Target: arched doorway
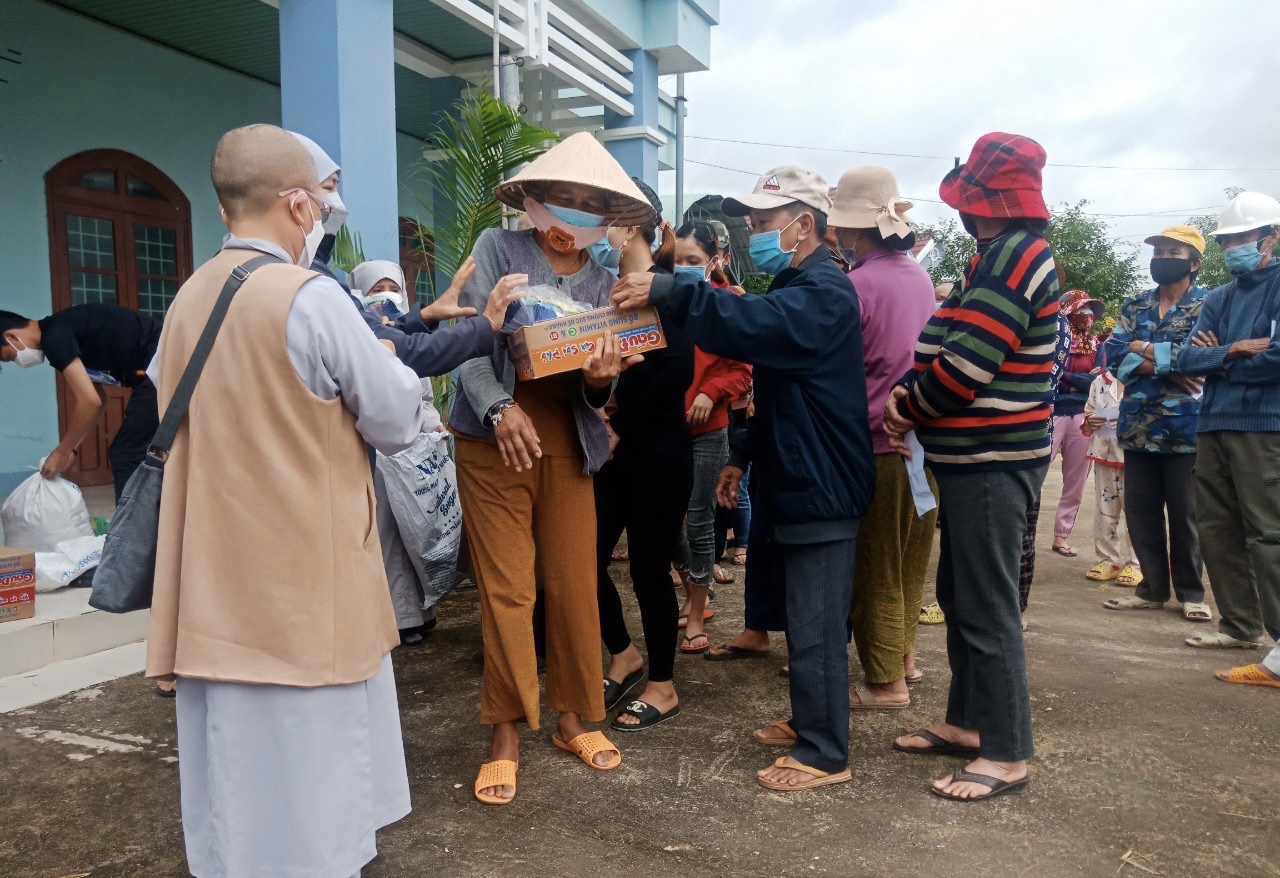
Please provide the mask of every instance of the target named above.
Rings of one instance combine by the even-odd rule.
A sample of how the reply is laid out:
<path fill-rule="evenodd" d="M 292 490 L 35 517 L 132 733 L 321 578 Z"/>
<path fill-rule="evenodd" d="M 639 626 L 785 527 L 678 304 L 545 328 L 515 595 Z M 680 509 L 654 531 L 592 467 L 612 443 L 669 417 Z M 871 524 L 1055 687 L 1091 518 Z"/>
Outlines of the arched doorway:
<path fill-rule="evenodd" d="M 45 175 L 48 208 L 53 310 L 91 302 L 113 304 L 163 317 L 179 286 L 193 271 L 189 200 L 168 176 L 137 156 L 118 150 L 95 150 L 76 154 L 57 164 Z M 106 387 L 108 406 L 105 418 L 84 442 L 77 463 L 66 475 L 80 485 L 109 484 L 112 479 L 106 448 L 119 426 L 130 391 L 117 387 Z M 59 432 L 66 430 L 65 392 L 58 378 Z"/>

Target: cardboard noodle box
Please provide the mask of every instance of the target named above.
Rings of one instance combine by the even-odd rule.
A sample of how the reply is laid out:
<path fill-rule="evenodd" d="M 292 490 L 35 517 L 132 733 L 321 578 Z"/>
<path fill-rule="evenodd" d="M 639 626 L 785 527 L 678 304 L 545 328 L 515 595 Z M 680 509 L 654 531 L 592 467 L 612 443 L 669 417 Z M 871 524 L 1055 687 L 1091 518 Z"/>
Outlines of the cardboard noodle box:
<path fill-rule="evenodd" d="M 36 574 L 34 554 L 23 550 L 0 546 L 0 623 L 30 618 L 34 615 Z"/>
<path fill-rule="evenodd" d="M 508 339 L 509 354 L 516 366 L 518 380 L 526 381 L 581 368 L 607 330 L 619 338 L 622 356 L 628 356 L 665 348 L 667 343 L 656 308 L 647 307 L 625 312 L 610 306 L 560 318 L 535 323 L 517 330 Z"/>

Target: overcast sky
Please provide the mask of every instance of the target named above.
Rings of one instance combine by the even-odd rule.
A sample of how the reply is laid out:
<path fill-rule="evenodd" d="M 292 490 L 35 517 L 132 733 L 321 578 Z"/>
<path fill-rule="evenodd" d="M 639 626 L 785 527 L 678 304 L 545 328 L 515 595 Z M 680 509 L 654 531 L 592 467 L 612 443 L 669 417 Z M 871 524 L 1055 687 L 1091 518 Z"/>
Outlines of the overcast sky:
<path fill-rule="evenodd" d="M 1091 213 L 1168 215 L 1109 218 L 1115 235 L 1134 242 L 1193 213 L 1218 213 L 1229 185 L 1280 195 L 1280 120 L 1275 97 L 1280 80 L 1280 4 L 1270 0 L 1203 2 L 1116 0 L 1008 2 L 962 0 L 722 0 L 720 25 L 712 29 L 711 71 L 687 75 L 686 194 L 750 192 L 755 176 L 778 164 L 797 163 L 820 171 L 833 186 L 843 171 L 864 164 L 892 169 L 904 194 L 918 197 L 915 218 L 926 221 L 956 215 L 938 201 L 938 183 L 958 155 L 963 160 L 980 134 L 998 130 L 1030 136 L 1046 148 L 1045 196 L 1050 205 L 1087 199 Z M 857 150 L 943 157 L 930 160 L 836 151 Z M 1053 167 L 1053 163 L 1126 166 L 1125 170 Z M 1136 170 L 1153 167 L 1255 169 L 1219 171 Z M 700 138 L 758 141 L 782 146 L 725 143 Z M 674 191 L 673 174 L 664 174 L 663 193 Z M 663 88 L 674 94 L 675 79 L 664 79 Z M 695 162 L 752 172 L 738 173 Z"/>

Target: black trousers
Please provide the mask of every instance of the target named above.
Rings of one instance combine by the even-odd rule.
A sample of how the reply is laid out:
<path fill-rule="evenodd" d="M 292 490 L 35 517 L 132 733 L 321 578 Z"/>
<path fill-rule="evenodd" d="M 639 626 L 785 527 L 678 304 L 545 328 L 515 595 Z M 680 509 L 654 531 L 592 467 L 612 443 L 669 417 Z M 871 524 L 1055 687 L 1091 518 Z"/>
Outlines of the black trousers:
<path fill-rule="evenodd" d="M 959 727 L 979 729 L 982 757 L 998 761 L 1017 761 L 1033 756 L 1031 705 L 1019 606 L 1019 561 L 1028 512 L 1039 494 L 1048 467 L 1043 465 L 1031 470 L 966 472 L 964 468 L 934 471 L 941 503 L 942 531 L 936 586 L 937 599 L 946 616 L 948 656 L 952 673 L 946 721 Z"/>
<path fill-rule="evenodd" d="M 1136 595 L 1144 600 L 1167 601 L 1172 591 L 1180 602 L 1202 602 L 1205 594 L 1202 580 L 1203 566 L 1200 552 L 1196 510 L 1195 454 L 1146 452 L 1126 450 L 1124 503 L 1125 518 L 1134 552 L 1142 570 L 1143 580 L 1136 589 Z M 1164 527 L 1167 513 L 1168 531 Z"/>
<path fill-rule="evenodd" d="M 670 566 L 680 534 L 693 483 L 692 448 L 687 435 L 677 441 L 665 441 L 662 455 L 628 453 L 623 446 L 594 478 L 597 525 L 598 599 L 602 638 L 610 654 L 616 655 L 631 646 L 620 597 L 609 573 L 612 551 L 625 528 L 627 532 L 630 574 L 639 609 L 649 663 L 648 678 L 655 682 L 668 682 L 673 677 L 678 631 L 679 604 L 670 575 Z"/>
<path fill-rule="evenodd" d="M 145 379 L 132 389 L 131 397 L 126 407 L 121 425 L 109 448 L 109 456 L 114 482 L 115 496 L 117 503 L 128 480 L 144 459 L 159 427 L 158 407 L 156 389 L 150 380 Z"/>

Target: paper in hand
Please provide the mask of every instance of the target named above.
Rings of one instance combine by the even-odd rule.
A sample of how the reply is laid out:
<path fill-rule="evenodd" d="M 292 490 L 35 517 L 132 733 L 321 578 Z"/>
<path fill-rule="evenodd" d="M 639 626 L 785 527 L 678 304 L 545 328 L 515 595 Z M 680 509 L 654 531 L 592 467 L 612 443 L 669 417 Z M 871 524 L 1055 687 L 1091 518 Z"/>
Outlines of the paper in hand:
<path fill-rule="evenodd" d="M 911 454 L 910 459 L 904 458 L 917 516 L 921 518 L 938 506 L 925 473 L 925 452 L 914 431 L 905 434 L 904 441 Z"/>

